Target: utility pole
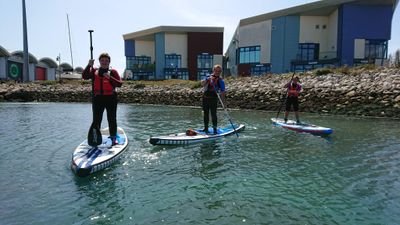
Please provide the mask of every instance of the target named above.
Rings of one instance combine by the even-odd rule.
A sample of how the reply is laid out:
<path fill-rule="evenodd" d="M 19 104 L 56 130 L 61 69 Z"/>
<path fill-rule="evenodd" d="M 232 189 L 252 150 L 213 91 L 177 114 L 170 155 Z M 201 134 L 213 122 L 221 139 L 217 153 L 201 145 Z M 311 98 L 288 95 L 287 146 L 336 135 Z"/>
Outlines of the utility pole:
<path fill-rule="evenodd" d="M 58 80 L 61 81 L 61 70 L 60 65 L 61 59 L 61 55 L 59 52 L 59 54 L 56 58 L 56 59 L 58 62 L 57 75 L 58 73 Z M 57 81 L 57 78 L 56 79 Z"/>
<path fill-rule="evenodd" d="M 29 54 L 28 47 L 27 28 L 27 24 L 26 11 L 25 0 L 22 0 L 22 4 L 23 22 L 23 36 L 24 60 L 23 70 L 22 81 L 25 82 L 29 81 Z"/>

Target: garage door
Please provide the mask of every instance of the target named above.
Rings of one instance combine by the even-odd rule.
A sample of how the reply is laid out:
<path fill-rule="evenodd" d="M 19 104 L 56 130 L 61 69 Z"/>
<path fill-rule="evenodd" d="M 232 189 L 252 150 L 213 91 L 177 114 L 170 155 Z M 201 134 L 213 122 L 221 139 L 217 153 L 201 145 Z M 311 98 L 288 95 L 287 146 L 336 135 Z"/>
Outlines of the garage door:
<path fill-rule="evenodd" d="M 36 67 L 35 71 L 36 77 L 35 75 L 35 80 L 46 80 L 46 68 L 40 67 Z"/>

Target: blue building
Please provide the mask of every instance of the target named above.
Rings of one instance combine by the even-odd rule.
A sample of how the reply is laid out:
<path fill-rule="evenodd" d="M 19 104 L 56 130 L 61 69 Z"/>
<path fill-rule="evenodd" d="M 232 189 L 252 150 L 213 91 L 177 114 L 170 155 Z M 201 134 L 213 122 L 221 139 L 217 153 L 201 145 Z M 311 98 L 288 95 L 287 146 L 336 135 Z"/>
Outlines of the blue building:
<path fill-rule="evenodd" d="M 399 0 L 323 0 L 290 8 L 243 19 L 239 23 L 225 55 L 227 68 L 232 75 L 245 75 L 243 76 L 262 74 L 270 72 L 275 73 L 283 73 L 291 71 L 304 71 L 329 66 L 341 66 L 346 65 L 351 66 L 370 63 L 382 65 L 388 57 L 388 41 L 391 37 L 392 16 Z"/>

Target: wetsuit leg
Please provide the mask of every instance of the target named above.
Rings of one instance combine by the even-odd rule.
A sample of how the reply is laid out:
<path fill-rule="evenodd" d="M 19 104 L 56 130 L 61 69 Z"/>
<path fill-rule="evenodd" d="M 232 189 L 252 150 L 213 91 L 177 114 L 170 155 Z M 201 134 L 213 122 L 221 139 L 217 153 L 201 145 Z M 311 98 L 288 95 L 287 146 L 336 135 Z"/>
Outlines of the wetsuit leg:
<path fill-rule="evenodd" d="M 217 128 L 217 105 L 218 101 L 217 100 L 219 99 L 215 98 L 211 98 L 209 102 L 211 114 L 212 120 L 213 128 Z"/>
<path fill-rule="evenodd" d="M 117 121 L 116 117 L 117 113 L 117 103 L 118 103 L 116 95 L 111 95 L 113 96 L 105 96 L 107 97 L 106 106 L 107 114 L 107 118 L 109 126 L 110 136 L 114 136 L 113 137 L 117 135 Z"/>
<path fill-rule="evenodd" d="M 105 103 L 103 97 L 104 96 L 95 96 L 93 100 L 93 124 L 96 128 L 100 129 L 101 127 L 102 120 L 103 114 L 105 107 Z"/>
<path fill-rule="evenodd" d="M 209 118 L 209 113 L 210 109 L 209 102 L 209 98 L 207 98 L 203 97 L 203 112 L 204 126 L 205 130 L 208 130 Z"/>

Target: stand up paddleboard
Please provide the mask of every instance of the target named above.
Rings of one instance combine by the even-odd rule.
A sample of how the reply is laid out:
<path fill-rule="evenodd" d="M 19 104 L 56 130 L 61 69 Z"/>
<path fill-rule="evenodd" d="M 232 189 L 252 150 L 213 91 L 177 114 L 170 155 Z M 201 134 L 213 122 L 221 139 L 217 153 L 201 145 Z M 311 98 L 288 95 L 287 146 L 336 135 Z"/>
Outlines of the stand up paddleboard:
<path fill-rule="evenodd" d="M 231 125 L 221 128 L 217 128 L 217 134 L 213 134 L 213 129 L 209 128 L 208 133 L 203 132 L 201 129 L 194 130 L 190 130 L 191 132 L 180 133 L 162 136 L 157 136 L 149 138 L 149 142 L 154 145 L 186 145 L 194 143 L 212 140 L 218 139 L 228 135 L 235 134 L 235 132 L 239 132 L 245 129 L 245 126 L 243 124 L 235 125 L 235 131 Z"/>
<path fill-rule="evenodd" d="M 108 128 L 103 129 L 101 130 L 102 138 L 102 144 L 96 147 L 93 147 L 88 144 L 87 140 L 83 141 L 74 151 L 72 155 L 71 169 L 79 176 L 83 177 L 103 169 L 107 168 L 120 158 L 121 154 L 127 149 L 128 144 L 128 140 L 126 134 L 122 128 L 118 127 L 117 132 L 117 140 L 118 144 L 112 146 L 111 140 L 109 137 L 109 132 Z"/>
<path fill-rule="evenodd" d="M 289 120 L 285 123 L 284 119 L 271 118 L 271 120 L 274 125 L 282 127 L 291 130 L 295 131 L 300 132 L 310 133 L 316 135 L 328 135 L 332 133 L 333 131 L 332 129 L 311 124 L 307 124 L 303 123 L 297 124 L 296 121 L 290 120 Z"/>

